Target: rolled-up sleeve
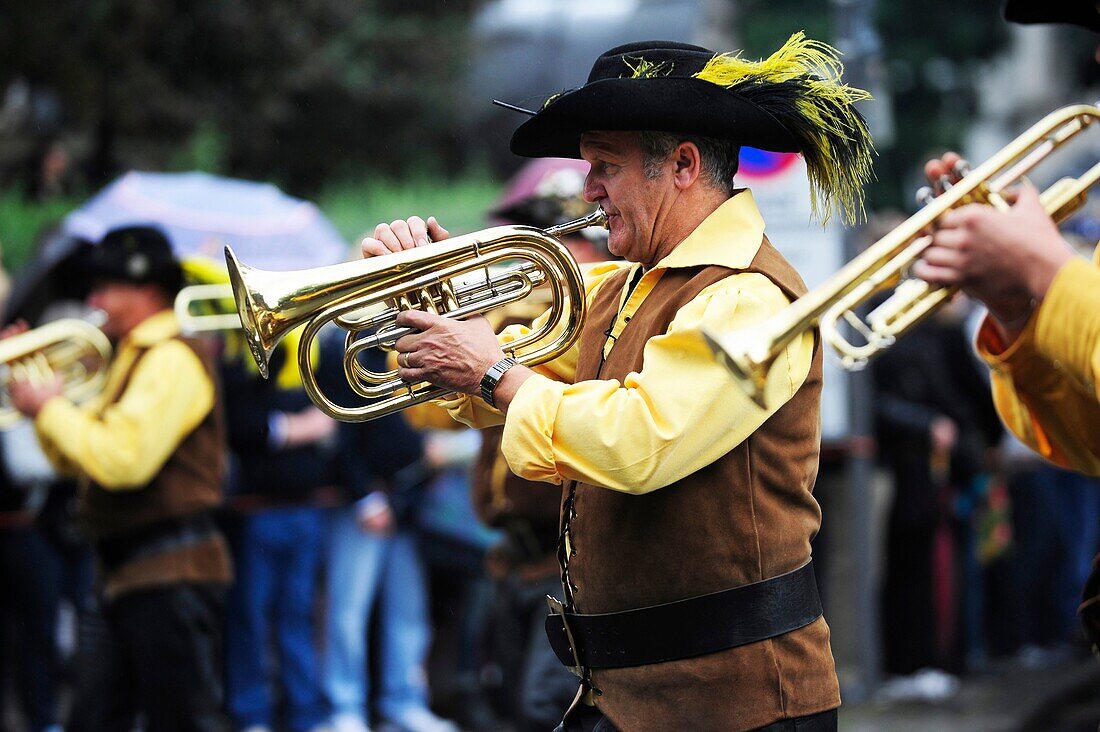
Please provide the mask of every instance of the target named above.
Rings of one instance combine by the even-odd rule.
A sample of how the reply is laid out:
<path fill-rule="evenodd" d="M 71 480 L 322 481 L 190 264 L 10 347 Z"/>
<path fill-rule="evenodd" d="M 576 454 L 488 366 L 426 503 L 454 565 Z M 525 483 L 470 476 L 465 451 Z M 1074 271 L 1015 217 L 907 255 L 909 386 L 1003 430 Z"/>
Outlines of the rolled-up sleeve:
<path fill-rule="evenodd" d="M 138 362 L 121 397 L 98 414 L 75 405 L 61 396 L 47 401 L 36 420 L 36 428 L 44 450 L 59 469 L 84 473 L 103 488 L 121 490 L 141 488 L 155 476 L 184 439 L 195 429 L 214 407 L 215 386 L 197 355 L 180 340 L 169 340 L 152 347 Z"/>
<path fill-rule="evenodd" d="M 712 354 L 700 333 L 703 327 L 735 330 L 758 323 L 789 303 L 781 290 L 762 274 L 746 273 L 731 276 L 707 288 L 677 313 L 666 333 L 650 339 L 644 349 L 642 371 L 629 373 L 624 380 L 594 380 L 571 384 L 539 373 L 522 384 L 509 407 L 502 447 L 512 471 L 526 479 L 551 482 L 574 479 L 624 492 L 645 493 L 665 486 L 713 462 L 743 441 L 798 390 L 808 373 L 813 351 L 812 333 L 796 338 L 776 361 L 766 383 L 768 409 L 759 408 L 736 385 Z"/>

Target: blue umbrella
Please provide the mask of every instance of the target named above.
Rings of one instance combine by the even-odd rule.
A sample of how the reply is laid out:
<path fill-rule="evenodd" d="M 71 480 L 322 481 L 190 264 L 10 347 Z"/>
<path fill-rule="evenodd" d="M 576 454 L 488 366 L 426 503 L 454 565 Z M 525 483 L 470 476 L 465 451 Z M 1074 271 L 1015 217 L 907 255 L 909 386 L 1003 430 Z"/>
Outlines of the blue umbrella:
<path fill-rule="evenodd" d="M 67 234 L 98 242 L 107 231 L 120 226 L 153 224 L 164 230 L 179 258 L 203 257 L 222 263 L 224 245 L 231 245 L 241 261 L 264 269 L 287 270 L 321 266 L 346 260 L 348 244 L 314 204 L 288 196 L 273 185 L 221 177 L 199 172 L 181 173 L 129 172 L 113 182 L 65 219 L 62 227 Z"/>

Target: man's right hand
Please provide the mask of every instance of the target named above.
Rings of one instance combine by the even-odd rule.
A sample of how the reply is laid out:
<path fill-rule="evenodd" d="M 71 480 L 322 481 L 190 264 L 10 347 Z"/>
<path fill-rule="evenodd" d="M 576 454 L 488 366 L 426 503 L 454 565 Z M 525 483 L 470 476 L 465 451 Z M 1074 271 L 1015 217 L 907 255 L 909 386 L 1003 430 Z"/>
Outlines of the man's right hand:
<path fill-rule="evenodd" d="M 363 258 L 379 256 L 425 245 L 431 242 L 444 240 L 450 236 L 449 232 L 438 224 L 435 217 L 429 217 L 426 221 L 420 217 L 414 216 L 406 220 L 396 220 L 388 224 L 379 224 L 371 237 L 365 237 L 359 241 Z"/>
<path fill-rule="evenodd" d="M 932 243 L 913 266 L 913 274 L 936 285 L 959 286 L 969 295 L 983 302 L 1004 328 L 1010 342 L 1029 317 L 1033 303 L 1042 300 L 1057 272 L 1074 254 L 1043 207 L 1038 192 L 1027 183 L 1004 194 L 1011 207 L 1006 213 L 984 204 L 971 204 L 950 210 L 937 219 Z M 949 152 L 939 160 L 929 161 L 925 171 L 937 194 L 944 192 L 944 183 L 956 184 L 959 179 L 955 166 L 960 156 Z"/>

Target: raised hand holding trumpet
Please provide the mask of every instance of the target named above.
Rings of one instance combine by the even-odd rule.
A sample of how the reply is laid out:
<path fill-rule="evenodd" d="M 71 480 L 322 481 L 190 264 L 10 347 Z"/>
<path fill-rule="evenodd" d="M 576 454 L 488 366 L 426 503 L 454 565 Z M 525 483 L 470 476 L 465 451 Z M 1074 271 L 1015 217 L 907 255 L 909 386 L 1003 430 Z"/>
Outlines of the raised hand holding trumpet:
<path fill-rule="evenodd" d="M 912 268 L 914 275 L 935 285 L 957 286 L 986 305 L 1011 342 L 1026 324 L 1035 304 L 1044 297 L 1058 270 L 1075 255 L 1042 204 L 1039 192 L 1026 181 L 1003 196 L 1012 206 L 1006 211 L 988 205 L 972 204 L 948 211 L 938 219 L 931 244 Z M 961 179 L 960 155 L 950 152 L 939 159 L 927 162 L 925 172 L 937 195 Z"/>

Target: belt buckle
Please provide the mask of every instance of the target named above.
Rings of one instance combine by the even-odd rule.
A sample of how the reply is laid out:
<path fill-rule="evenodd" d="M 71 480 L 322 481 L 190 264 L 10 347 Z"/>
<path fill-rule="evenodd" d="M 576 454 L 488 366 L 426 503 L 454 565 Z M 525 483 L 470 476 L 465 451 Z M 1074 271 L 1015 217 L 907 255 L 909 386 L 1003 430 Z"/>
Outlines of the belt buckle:
<path fill-rule="evenodd" d="M 566 667 L 569 671 L 579 678 L 583 680 L 585 675 L 582 665 L 577 652 L 577 647 L 568 622 L 565 608 L 562 602 L 551 595 L 547 595 L 546 599 L 551 613 L 560 616 L 569 646 L 575 665 Z"/>

